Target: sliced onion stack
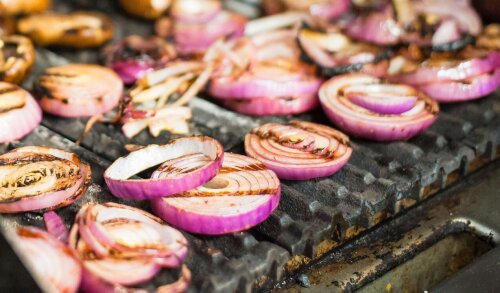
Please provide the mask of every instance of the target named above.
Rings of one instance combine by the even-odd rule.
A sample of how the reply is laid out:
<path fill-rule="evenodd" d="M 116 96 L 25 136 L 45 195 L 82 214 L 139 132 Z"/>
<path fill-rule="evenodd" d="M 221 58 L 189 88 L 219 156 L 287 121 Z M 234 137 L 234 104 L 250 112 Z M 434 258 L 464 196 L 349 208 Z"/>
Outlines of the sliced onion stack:
<path fill-rule="evenodd" d="M 232 62 L 222 62 L 221 69 L 214 74 L 208 90 L 211 96 L 219 100 L 227 107 L 241 113 L 253 115 L 278 115 L 303 113 L 317 107 L 317 92 L 321 84 L 322 80 L 315 76 L 315 68 L 299 60 L 300 51 L 295 40 L 295 33 L 288 30 L 280 30 L 269 33 L 256 35 L 249 39 L 241 39 L 233 45 L 231 51 L 240 60 L 244 60 L 243 65 Z"/>
<path fill-rule="evenodd" d="M 37 96 L 40 100 L 40 105 L 44 111 L 58 116 L 67 117 L 88 117 L 105 113 L 117 106 L 123 91 L 123 84 L 119 76 L 110 69 L 98 65 L 80 64 L 71 64 L 48 68 L 39 78 L 35 86 L 35 91 Z"/>
<path fill-rule="evenodd" d="M 86 292 L 117 292 L 127 292 L 132 289 L 124 287 L 137 285 L 150 280 L 163 268 L 176 268 L 180 266 L 187 254 L 187 241 L 181 233 L 167 225 L 160 219 L 144 211 L 131 207 L 114 203 L 95 204 L 89 203 L 80 209 L 70 233 L 70 246 L 76 250 L 83 264 L 84 271 L 82 283 L 82 290 Z M 184 284 L 182 292 L 186 289 L 190 278 L 189 270 L 185 266 L 180 281 Z M 174 284 L 182 289 L 181 283 Z"/>
<path fill-rule="evenodd" d="M 23 36 L 14 35 L 10 36 L 4 36 L 0 38 L 0 80 L 7 82 L 18 83 L 22 82 L 33 66 L 35 58 L 35 51 L 31 40 Z"/>
<path fill-rule="evenodd" d="M 466 101 L 480 98 L 488 95 L 494 92 L 500 85 L 500 51 L 489 51 L 468 47 L 462 51 L 452 55 L 448 54 L 435 54 L 428 59 L 415 65 L 410 61 L 406 60 L 399 66 L 399 70 L 395 70 L 388 78 L 391 80 L 412 85 L 418 88 L 436 100 L 443 103 Z"/>
<path fill-rule="evenodd" d="M 341 32 L 332 32 L 324 33 L 307 29 L 301 29 L 298 36 L 298 41 L 301 48 L 307 57 L 306 59 L 310 60 L 320 67 L 322 75 L 329 77 L 350 72 L 360 72 L 380 77 L 386 74 L 389 64 L 388 59 L 391 55 L 389 50 L 365 43 L 355 42 Z"/>
<path fill-rule="evenodd" d="M 221 38 L 236 38 L 243 35 L 246 20 L 243 16 L 225 11 L 222 11 L 222 7 L 220 1 L 212 0 L 179 0 L 174 2 L 171 12 L 174 22 L 172 31 L 179 53 L 184 54 L 202 53 L 207 49 L 216 41 Z"/>
<path fill-rule="evenodd" d="M 260 161 L 267 167 L 275 172 L 280 179 L 295 180 L 304 180 L 321 177 L 329 176 L 335 173 L 347 163 L 352 153 L 352 149 L 349 146 L 349 138 L 344 134 L 332 128 L 311 122 L 299 121 L 293 121 L 286 125 L 271 123 L 266 124 L 253 129 L 245 138 L 245 150 L 248 155 Z"/>
<path fill-rule="evenodd" d="M 0 143 L 5 143 L 20 139 L 29 133 L 40 124 L 42 117 L 42 111 L 33 97 L 25 90 L 13 84 L 4 82 L 0 82 L 0 124 L 4 126 L 0 128 Z"/>
<path fill-rule="evenodd" d="M 321 103 L 326 114 L 334 124 L 352 135 L 379 141 L 391 141 L 408 139 L 426 130 L 437 118 L 439 107 L 436 102 L 423 93 L 410 86 L 397 84 L 386 84 L 379 79 L 368 75 L 358 74 L 351 74 L 332 78 L 321 87 L 319 95 Z"/>
<path fill-rule="evenodd" d="M 104 175 L 107 186 L 114 195 L 121 198 L 141 200 L 173 195 L 200 186 L 214 177 L 217 173 L 222 163 L 223 155 L 223 149 L 219 142 L 209 137 L 188 137 L 174 140 L 165 145 L 151 145 L 133 152 L 116 160 L 106 171 Z M 154 173 L 152 177 L 147 179 L 133 178 L 134 175 L 161 164 L 165 167 L 162 170 Z"/>
<path fill-rule="evenodd" d="M 274 173 L 266 168 L 263 164 L 256 160 L 245 156 L 230 153 L 226 153 L 222 167 L 213 179 L 200 187 L 186 191 L 170 197 L 159 198 L 152 200 L 152 208 L 155 213 L 167 222 L 186 231 L 199 234 L 214 235 L 219 235 L 248 229 L 262 222 L 277 208 L 280 198 L 280 182 Z"/>
<path fill-rule="evenodd" d="M 173 46 L 161 38 L 155 37 L 144 38 L 140 36 L 133 35 L 105 48 L 103 54 L 104 64 L 114 70 L 121 78 L 125 84 L 131 84 L 146 74 L 147 72 L 160 67 L 176 57 L 176 52 Z"/>
<path fill-rule="evenodd" d="M 85 192 L 91 181 L 91 171 L 89 165 L 81 161 L 77 155 L 62 150 L 45 147 L 34 146 L 18 148 L 0 156 L 0 185 L 2 189 L 0 196 L 0 213 L 12 213 L 43 210 L 52 210 L 69 205 L 81 197 Z"/>
<path fill-rule="evenodd" d="M 15 243 L 21 254 L 22 258 L 27 266 L 40 282 L 45 286 L 42 287 L 50 292 L 66 292 L 70 293 L 77 292 L 79 287 L 82 274 L 82 268 L 79 259 L 72 250 L 46 232 L 33 227 L 18 227 L 15 239 Z"/>

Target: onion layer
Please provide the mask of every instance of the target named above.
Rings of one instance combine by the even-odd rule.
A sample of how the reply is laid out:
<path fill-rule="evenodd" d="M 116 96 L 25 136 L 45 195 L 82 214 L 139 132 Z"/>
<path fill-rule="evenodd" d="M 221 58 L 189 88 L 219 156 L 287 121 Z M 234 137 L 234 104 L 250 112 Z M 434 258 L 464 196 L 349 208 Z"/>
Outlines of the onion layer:
<path fill-rule="evenodd" d="M 126 156 L 118 159 L 106 170 L 104 177 L 109 189 L 115 196 L 127 199 L 143 200 L 172 195 L 197 187 L 207 182 L 215 176 L 221 165 L 223 157 L 223 149 L 219 142 L 209 137 L 189 137 L 174 140 L 165 145 L 151 145 L 133 152 Z M 155 173 L 153 178 L 147 179 L 135 179 L 131 177 L 149 168 L 159 165 L 163 164 L 165 168 Z M 186 165 L 183 158 L 190 159 Z"/>
<path fill-rule="evenodd" d="M 77 292 L 80 283 L 82 272 L 81 264 L 72 250 L 54 238 L 46 232 L 33 227 L 18 227 L 17 232 L 16 243 L 19 250 L 23 253 L 24 259 L 29 269 L 45 283 L 48 287 L 43 287 L 51 292 L 69 292 L 67 293 Z"/>
<path fill-rule="evenodd" d="M 437 118 L 439 107 L 437 103 L 424 94 L 409 86 L 395 85 L 397 86 L 385 85 L 383 87 L 385 92 L 391 92 L 390 96 L 404 95 L 408 97 L 404 100 L 418 98 L 410 110 L 397 114 L 383 114 L 381 109 L 389 108 L 394 112 L 400 112 L 404 109 L 399 106 L 393 105 L 389 105 L 386 99 L 380 99 L 372 98 L 369 102 L 377 102 L 377 112 L 372 111 L 357 104 L 352 102 L 346 94 L 351 87 L 355 87 L 357 91 L 362 90 L 366 85 L 370 88 L 382 83 L 380 80 L 371 76 L 359 74 L 352 74 L 332 78 L 324 84 L 320 90 L 319 97 L 324 110 L 332 122 L 342 129 L 356 136 L 367 138 L 379 141 L 406 140 L 426 130 Z M 373 96 L 374 92 L 369 91 L 363 95 Z M 400 111 L 395 111 L 398 107 Z"/>
<path fill-rule="evenodd" d="M 226 153 L 222 167 L 217 175 L 203 186 L 169 197 L 155 199 L 151 202 L 153 211 L 160 217 L 169 223 L 186 231 L 199 234 L 218 235 L 249 229 L 265 220 L 277 208 L 280 198 L 280 183 L 276 175 L 259 162 L 249 157 L 230 153 Z"/>
<path fill-rule="evenodd" d="M 116 107 L 122 95 L 123 89 L 123 84 L 118 75 L 111 70 L 102 66 L 83 64 L 71 64 L 48 68 L 39 78 L 35 86 L 35 90 L 43 110 L 52 114 L 64 117 L 87 117 L 102 114 Z"/>
<path fill-rule="evenodd" d="M 97 279 L 105 284 L 124 286 L 133 285 L 150 280 L 163 268 L 172 268 L 180 266 L 187 253 L 187 241 L 181 233 L 165 224 L 162 220 L 144 211 L 127 206 L 113 203 L 95 204 L 90 203 L 81 208 L 76 218 L 76 222 L 72 229 L 70 239 L 70 246 L 76 249 L 82 260 L 85 271 L 84 282 L 86 289 Z"/>
<path fill-rule="evenodd" d="M 176 53 L 174 47 L 161 38 L 155 37 L 145 38 L 134 35 L 126 38 L 115 44 L 106 47 L 103 51 L 104 64 L 112 69 L 120 76 L 124 83 L 131 84 L 151 70 L 166 64 L 167 62 L 176 57 Z"/>
<path fill-rule="evenodd" d="M 89 165 L 83 162 L 74 154 L 61 150 L 44 147 L 22 147 L 0 156 L 0 185 L 3 191 L 0 197 L 0 213 L 12 213 L 41 210 L 51 210 L 66 206 L 80 198 L 85 192 L 91 181 L 91 171 Z"/>
<path fill-rule="evenodd" d="M 316 94 L 311 95 L 306 95 L 297 97 L 285 98 L 264 98 L 242 99 L 238 100 L 234 99 L 230 100 L 223 100 L 223 104 L 228 108 L 237 112 L 248 115 L 254 115 L 258 116 L 265 115 L 283 115 L 298 114 L 310 111 L 318 107 L 319 105 L 319 101 Z"/>
<path fill-rule="evenodd" d="M 42 111 L 32 96 L 26 91 L 13 84 L 2 82 L 0 82 L 0 124 L 4 126 L 0 128 L 0 143 L 8 142 L 20 139 L 29 133 L 40 124 L 42 117 Z"/>
<path fill-rule="evenodd" d="M 353 150 L 349 147 L 349 138 L 342 133 L 329 127 L 310 122 L 300 121 L 294 121 L 287 125 L 269 123 L 253 129 L 251 133 L 247 134 L 245 138 L 245 150 L 248 155 L 262 162 L 267 167 L 275 172 L 280 179 L 297 180 L 303 180 L 321 177 L 329 176 L 335 173 L 347 163 Z"/>

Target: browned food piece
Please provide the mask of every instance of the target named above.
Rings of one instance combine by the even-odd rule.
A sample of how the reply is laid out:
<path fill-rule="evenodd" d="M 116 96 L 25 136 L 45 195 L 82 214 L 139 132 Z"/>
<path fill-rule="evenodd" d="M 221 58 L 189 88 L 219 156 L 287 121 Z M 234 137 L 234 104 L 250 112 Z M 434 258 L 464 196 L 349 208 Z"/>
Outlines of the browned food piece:
<path fill-rule="evenodd" d="M 121 7 L 128 13 L 135 16 L 147 19 L 155 19 L 159 17 L 164 14 L 168 9 L 171 3 L 171 0 L 120 0 Z"/>
<path fill-rule="evenodd" d="M 13 83 L 20 83 L 26 76 L 28 74 L 34 63 L 35 57 L 35 51 L 32 42 L 27 38 L 23 36 L 14 35 L 12 36 L 5 36 L 0 38 L 0 80 Z"/>
<path fill-rule="evenodd" d="M 0 0 L 0 16 L 13 15 L 26 14 L 39 13 L 48 10 L 52 4 L 52 0 Z"/>
<path fill-rule="evenodd" d="M 0 16 L 0 37 L 14 34 L 16 31 L 16 22 L 14 18 L 15 17 L 6 16 L 4 17 Z"/>
<path fill-rule="evenodd" d="M 74 12 L 69 14 L 48 13 L 44 14 L 28 16 L 20 20 L 17 27 L 19 32 L 28 36 L 38 45 L 43 46 L 61 46 L 75 48 L 83 48 L 98 47 L 113 37 L 113 24 L 110 18 L 101 13 L 95 12 Z"/>

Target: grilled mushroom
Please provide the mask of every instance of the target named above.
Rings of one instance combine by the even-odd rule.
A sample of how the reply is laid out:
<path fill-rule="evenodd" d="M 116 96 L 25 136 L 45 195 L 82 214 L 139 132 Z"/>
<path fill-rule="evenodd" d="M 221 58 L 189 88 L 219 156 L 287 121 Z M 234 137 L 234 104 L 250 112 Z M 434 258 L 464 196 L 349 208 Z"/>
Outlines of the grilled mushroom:
<path fill-rule="evenodd" d="M 76 12 L 69 14 L 65 14 L 49 13 L 29 16 L 20 20 L 17 27 L 19 32 L 28 36 L 38 45 L 43 46 L 49 46 L 54 45 L 75 48 L 85 48 L 96 47 L 101 45 L 112 38 L 113 34 L 113 25 L 111 19 L 102 13 L 94 12 Z"/>

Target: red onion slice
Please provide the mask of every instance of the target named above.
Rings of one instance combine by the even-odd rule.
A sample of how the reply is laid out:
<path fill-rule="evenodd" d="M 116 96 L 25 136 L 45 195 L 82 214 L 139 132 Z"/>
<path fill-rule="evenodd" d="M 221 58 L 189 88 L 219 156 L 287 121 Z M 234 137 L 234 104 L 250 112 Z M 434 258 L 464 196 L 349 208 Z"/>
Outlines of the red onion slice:
<path fill-rule="evenodd" d="M 93 116 L 105 113 L 117 106 L 123 91 L 123 83 L 117 74 L 109 68 L 95 65 L 83 64 L 70 64 L 61 66 L 48 68 L 39 78 L 35 86 L 35 90 L 40 101 L 40 105 L 45 112 L 64 117 L 86 117 Z"/>
<path fill-rule="evenodd" d="M 477 99 L 488 95 L 496 91 L 497 88 L 500 87 L 500 69 L 496 69 L 493 73 L 489 73 L 483 74 L 461 81 L 437 82 L 418 86 L 420 90 L 421 90 L 439 102 L 445 103 L 465 101 Z"/>
<path fill-rule="evenodd" d="M 275 172 L 280 179 L 297 180 L 304 180 L 332 175 L 345 165 L 351 156 L 352 150 L 348 145 L 349 141 L 348 137 L 340 132 L 328 127 L 314 123 L 301 121 L 292 121 L 289 126 L 277 124 L 267 124 L 253 129 L 251 133 L 247 134 L 245 138 L 245 150 L 248 155 L 262 162 L 267 167 Z"/>
<path fill-rule="evenodd" d="M 3 191 L 0 195 L 0 213 L 14 213 L 49 209 L 52 210 L 69 205 L 81 197 L 85 192 L 91 181 L 91 171 L 89 165 L 83 162 L 74 154 L 61 150 L 44 147 L 22 147 L 0 156 L 0 185 Z"/>
<path fill-rule="evenodd" d="M 246 74 L 236 79 L 229 77 L 223 77 L 212 79 L 209 89 L 209 93 L 213 96 L 219 99 L 248 99 L 264 97 L 282 97 L 299 96 L 317 93 L 318 90 L 322 82 L 320 79 L 313 77 L 306 77 L 299 79 L 301 80 L 280 81 L 280 76 L 276 76 L 272 79 L 262 79 L 256 78 L 250 74 Z"/>
<path fill-rule="evenodd" d="M 228 108 L 237 112 L 248 115 L 262 116 L 263 115 L 285 115 L 305 113 L 319 107 L 319 101 L 316 94 L 311 95 L 306 95 L 297 97 L 283 98 L 263 98 L 241 99 L 224 100 L 223 105 Z"/>
<path fill-rule="evenodd" d="M 196 23 L 196 24 L 209 22 L 213 19 L 220 13 L 222 9 L 222 5 L 220 1 L 214 0 L 184 0 L 180 1 L 175 1 L 171 9 L 170 14 L 176 21 L 180 21 L 186 23 Z"/>
<path fill-rule="evenodd" d="M 172 197 L 158 198 L 151 201 L 152 208 L 155 213 L 169 223 L 186 231 L 199 234 L 218 235 L 249 229 L 265 220 L 277 208 L 280 198 L 280 183 L 275 174 L 259 162 L 249 157 L 230 153 L 226 153 L 222 167 L 217 176 L 204 185 Z"/>
<path fill-rule="evenodd" d="M 410 87 L 406 88 L 408 89 L 407 97 L 418 97 L 418 101 L 414 104 L 413 108 L 400 114 L 382 114 L 374 112 L 353 103 L 348 98 L 344 96 L 343 89 L 354 86 L 361 87 L 366 85 L 371 86 L 381 84 L 380 80 L 371 76 L 360 74 L 352 74 L 332 78 L 322 86 L 319 93 L 320 101 L 325 112 L 332 122 L 342 129 L 356 136 L 367 138 L 379 141 L 401 140 L 408 139 L 426 130 L 437 118 L 439 107 L 437 103 L 424 94 Z"/>
<path fill-rule="evenodd" d="M 50 234 L 58 240 L 65 244 L 68 242 L 69 232 L 68 228 L 65 226 L 64 222 L 55 211 L 50 211 L 43 214 L 44 221 L 46 228 L 49 233 Z"/>
<path fill-rule="evenodd" d="M 399 114 L 408 111 L 414 107 L 418 97 L 410 95 L 414 92 L 414 89 L 408 86 L 400 85 L 395 85 L 373 84 L 375 85 L 350 86 L 343 89 L 343 94 L 352 102 L 357 105 L 376 113 L 385 114 Z"/>
<path fill-rule="evenodd" d="M 0 82 L 0 124 L 5 127 L 0 127 L 0 143 L 5 143 L 20 139 L 29 133 L 40 124 L 42 117 L 42 112 L 39 106 L 31 95 L 26 91 L 16 86 L 16 85 L 4 82 Z"/>
<path fill-rule="evenodd" d="M 34 275 L 43 283 L 49 287 L 43 287 L 51 292 L 77 292 L 79 286 L 82 273 L 81 265 L 78 259 L 75 255 L 72 250 L 45 232 L 33 227 L 19 227 L 17 230 L 17 246 L 22 253 L 23 259 Z"/>
<path fill-rule="evenodd" d="M 98 279 L 103 282 L 115 285 L 133 285 L 150 280 L 164 267 L 178 267 L 187 254 L 187 241 L 181 233 L 165 224 L 162 220 L 144 211 L 127 206 L 113 203 L 106 203 L 102 204 L 86 204 L 77 215 L 76 223 L 73 227 L 70 238 L 70 245 L 76 249 L 80 255 L 85 269 L 84 283 L 93 282 L 93 279 Z"/>
<path fill-rule="evenodd" d="M 420 64 L 417 70 L 407 73 L 403 73 L 387 77 L 392 81 L 413 85 L 420 85 L 430 83 L 446 81 L 458 81 L 477 76 L 486 73 L 492 72 L 500 63 L 500 52 L 496 51 L 485 53 L 479 52 L 473 52 L 472 55 L 480 55 L 475 57 L 467 58 L 440 59 L 436 58 L 427 60 Z"/>
<path fill-rule="evenodd" d="M 115 196 L 127 199 L 141 200 L 167 196 L 195 188 L 205 183 L 214 177 L 221 165 L 223 157 L 223 149 L 219 142 L 209 137 L 189 137 L 174 140 L 165 145 L 151 145 L 142 149 L 132 152 L 128 155 L 117 159 L 106 171 L 104 175 L 107 185 L 110 190 Z M 147 169 L 169 161 L 195 154 L 202 154 L 207 157 L 212 161 L 199 168 L 186 170 L 182 169 L 178 170 L 174 168 L 168 176 L 156 176 L 160 178 L 140 179 L 132 179 L 131 177 Z"/>

